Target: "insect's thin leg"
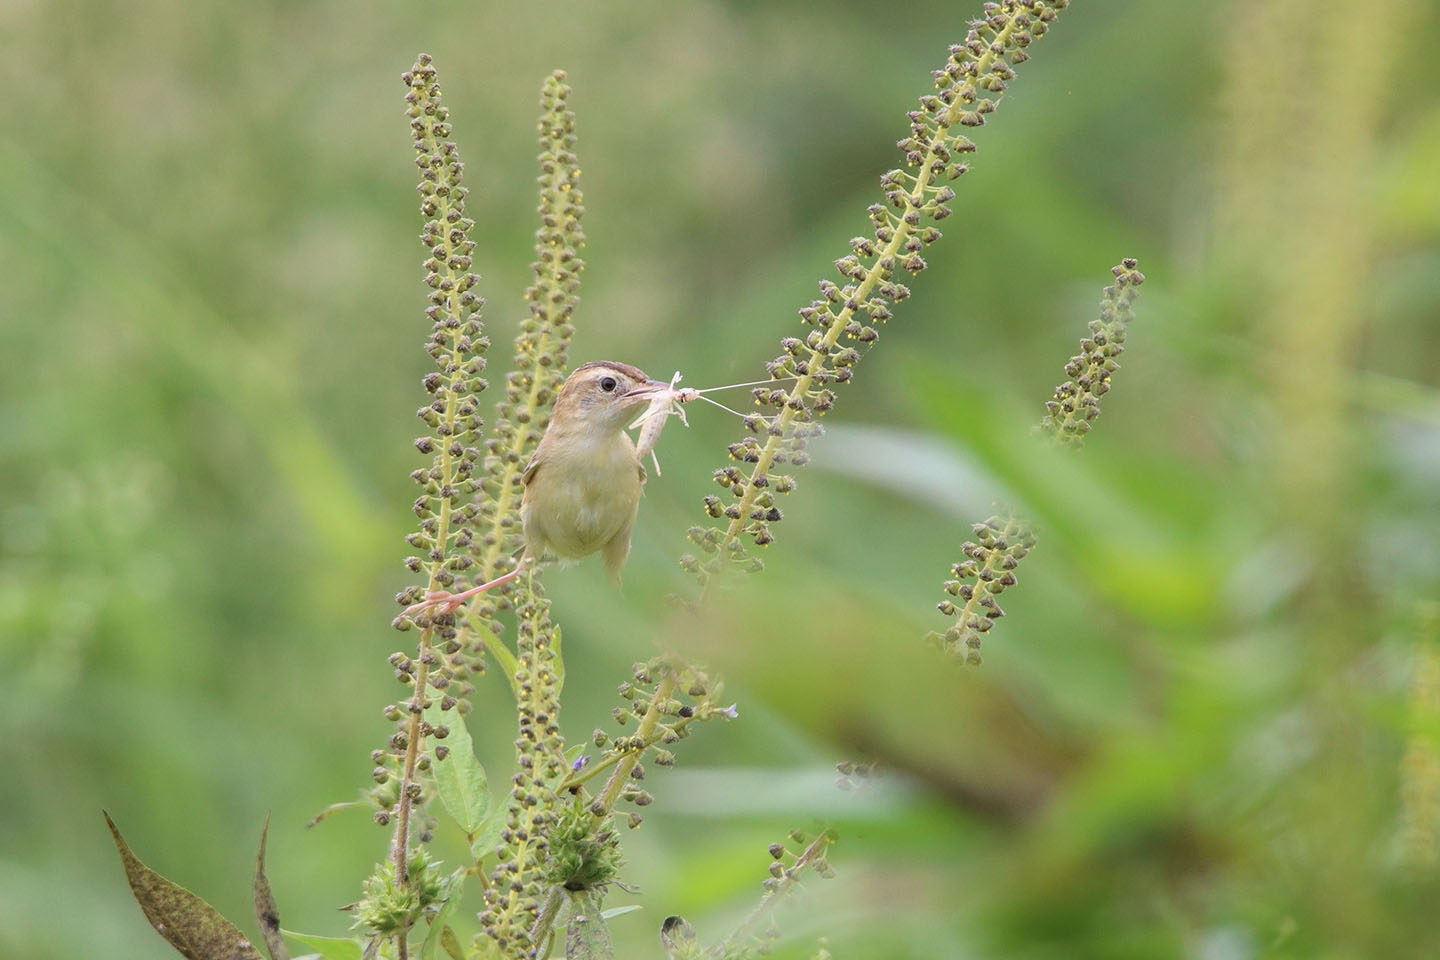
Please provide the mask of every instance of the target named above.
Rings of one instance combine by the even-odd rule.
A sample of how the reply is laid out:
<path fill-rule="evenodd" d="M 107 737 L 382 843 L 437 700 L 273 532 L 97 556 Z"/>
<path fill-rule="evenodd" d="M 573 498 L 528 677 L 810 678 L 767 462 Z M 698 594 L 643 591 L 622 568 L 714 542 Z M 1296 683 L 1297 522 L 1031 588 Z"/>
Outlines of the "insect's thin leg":
<path fill-rule="evenodd" d="M 694 390 L 699 394 L 734 388 L 753 386 L 761 386 L 785 381 L 799 379 L 795 376 L 786 376 L 778 378 L 717 386 Z"/>
<path fill-rule="evenodd" d="M 697 398 L 716 406 L 733 414 L 744 419 L 747 415 L 733 409 L 717 401 L 702 395 Z"/>

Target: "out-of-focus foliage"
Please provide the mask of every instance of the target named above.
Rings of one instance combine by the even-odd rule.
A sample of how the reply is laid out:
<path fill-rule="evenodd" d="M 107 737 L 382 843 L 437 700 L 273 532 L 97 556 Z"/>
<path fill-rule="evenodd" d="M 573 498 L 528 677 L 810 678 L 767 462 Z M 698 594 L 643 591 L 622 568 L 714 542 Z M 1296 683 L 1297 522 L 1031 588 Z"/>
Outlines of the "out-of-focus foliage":
<path fill-rule="evenodd" d="M 606 716 L 629 664 L 672 642 L 723 672 L 741 719 L 695 735 L 675 770 L 654 771 L 646 827 L 627 838 L 621 879 L 643 883 L 645 908 L 611 922 L 617 956 L 659 956 L 660 921 L 678 913 L 711 943 L 756 901 L 771 841 L 795 823 L 838 828 L 834 883 L 810 885 L 802 910 L 781 907 L 778 957 L 809 957 L 822 933 L 835 957 L 1428 957 L 1438 954 L 1436 633 L 1422 606 L 1440 592 L 1440 170 L 1440 15 L 1429 2 L 1148 4 L 1078 0 L 1009 91 L 942 227 L 947 235 L 812 450 L 764 573 L 720 591 L 709 627 L 679 636 L 666 594 L 694 589 L 675 563 L 737 425 L 709 407 L 665 431 L 665 474 L 649 482 L 622 593 L 592 563 L 546 575 L 567 654 L 565 733 L 578 743 Z M 416 279 L 413 167 L 395 79 L 421 48 L 436 55 L 464 151 L 489 335 L 509 339 L 524 316 L 533 223 L 534 90 L 553 67 L 568 70 L 584 168 L 588 270 L 571 357 L 622 360 L 695 386 L 754 379 L 864 217 L 922 81 L 975 12 L 965 4 L 636 3 L 305 5 L 48 0 L 0 8 L 0 15 L 0 647 L 8 678 L 0 705 L 0 956 L 154 957 L 164 948 L 134 906 L 98 810 L 109 808 L 149 864 L 235 917 L 248 917 L 254 836 L 272 810 L 268 871 L 285 928 L 337 935 L 389 835 L 352 810 L 301 829 L 325 805 L 358 795 L 395 686 L 386 664 L 409 515 L 425 292 Z M 1023 510 L 1039 541 L 976 670 L 954 667 L 922 643 L 940 580 L 996 494 Z M 1138 256 L 1148 279 L 1104 415 L 1078 457 L 1025 441 L 1095 305 L 1097 282 L 1120 256 Z M 470 721 L 480 757 L 509 757 L 514 712 L 503 678 L 483 678 Z M 824 769 L 846 757 L 882 762 L 858 792 L 838 792 Z M 453 866 L 464 839 L 441 832 L 433 854 Z M 467 941 L 474 917 L 450 918 Z"/>

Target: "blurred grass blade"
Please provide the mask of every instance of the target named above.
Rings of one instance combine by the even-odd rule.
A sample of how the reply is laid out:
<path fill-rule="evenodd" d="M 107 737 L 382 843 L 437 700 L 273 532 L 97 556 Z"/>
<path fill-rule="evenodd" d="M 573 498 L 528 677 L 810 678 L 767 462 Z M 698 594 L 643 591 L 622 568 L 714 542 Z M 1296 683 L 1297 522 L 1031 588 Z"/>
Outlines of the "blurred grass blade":
<path fill-rule="evenodd" d="M 367 799 L 337 802 L 329 805 L 312 818 L 306 825 L 307 829 L 314 827 L 334 814 L 345 809 L 360 807 L 368 807 L 371 802 Z"/>
<path fill-rule="evenodd" d="M 205 901 L 149 868 L 136 857 L 109 816 L 103 813 L 119 853 L 135 899 L 156 931 L 180 953 L 191 960 L 264 960 L 240 930 Z"/>

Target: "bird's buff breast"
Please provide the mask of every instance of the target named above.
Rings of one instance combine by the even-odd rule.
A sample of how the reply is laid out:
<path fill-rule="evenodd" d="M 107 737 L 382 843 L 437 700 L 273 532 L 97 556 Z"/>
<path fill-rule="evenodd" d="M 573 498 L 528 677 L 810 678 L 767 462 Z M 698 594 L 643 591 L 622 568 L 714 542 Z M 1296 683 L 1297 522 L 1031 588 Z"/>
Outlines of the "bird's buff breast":
<path fill-rule="evenodd" d="M 613 454 L 601 457 L 561 458 L 544 462 L 536 472 L 522 507 L 522 516 L 527 542 L 531 547 L 550 552 L 563 559 L 577 559 L 598 551 L 624 529 L 634 522 L 640 490 L 639 472 L 633 454 L 618 444 Z"/>

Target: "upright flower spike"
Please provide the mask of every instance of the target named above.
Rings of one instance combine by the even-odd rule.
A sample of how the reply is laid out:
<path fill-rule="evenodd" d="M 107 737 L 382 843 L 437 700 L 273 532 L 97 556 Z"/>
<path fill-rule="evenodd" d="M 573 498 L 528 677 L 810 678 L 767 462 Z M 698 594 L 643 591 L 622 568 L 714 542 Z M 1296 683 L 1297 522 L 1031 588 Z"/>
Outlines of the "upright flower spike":
<path fill-rule="evenodd" d="M 412 585 L 396 599 L 404 606 L 419 600 L 426 591 L 453 588 L 459 574 L 474 564 L 467 548 L 474 537 L 470 528 L 479 510 L 469 501 L 481 484 L 475 476 L 483 421 L 477 414 L 479 393 L 485 389 L 483 355 L 488 345 L 479 311 L 484 301 L 472 291 L 480 277 L 470 271 L 474 243 L 468 239 L 475 222 L 464 216 L 463 166 L 456 145 L 447 139 L 451 128 L 430 56 L 422 54 L 403 78 L 409 88 L 406 99 L 421 178 L 417 188 L 425 221 L 420 240 L 430 254 L 424 262 L 429 304 L 425 314 L 434 324 L 426 347 L 437 368 L 421 381 L 431 400 L 416 413 L 430 430 L 414 442 L 421 453 L 434 455 L 430 467 L 410 474 L 422 492 L 413 505 L 421 526 L 406 541 L 423 552 L 406 560 L 407 569 L 427 575 L 428 586 Z M 453 618 L 422 614 L 425 624 L 448 640 L 454 637 Z M 396 626 L 409 628 L 402 619 Z"/>
<path fill-rule="evenodd" d="M 476 510 L 468 501 L 479 485 L 474 472 L 482 420 L 476 415 L 487 343 L 479 310 L 483 302 L 472 290 L 480 278 L 470 270 L 474 245 L 468 238 L 474 222 L 464 216 L 463 166 L 454 142 L 431 58 L 423 53 L 402 77 L 407 89 L 405 99 L 420 176 L 420 208 L 425 220 L 420 239 L 428 252 L 424 265 L 432 329 L 426 346 L 437 367 L 421 381 L 431 400 L 417 414 L 429 429 L 414 445 L 432 458 L 429 468 L 414 471 L 411 476 L 423 491 L 413 504 L 420 528 L 406 539 L 420 554 L 406 558 L 407 569 L 426 576 L 426 585 L 411 585 L 396 598 L 403 606 L 418 600 L 426 590 L 448 589 L 472 562 L 466 547 Z M 454 617 L 422 616 L 417 656 L 412 658 L 398 651 L 389 658 L 398 680 L 411 690 L 403 704 L 387 706 L 385 714 L 396 723 L 386 751 L 372 754 L 381 807 L 375 818 L 384 825 L 394 820 L 390 865 L 393 883 L 402 891 L 411 889 L 411 812 L 426 801 L 419 772 L 431 763 L 424 744 L 433 731 L 424 718 L 430 690 L 448 687 L 454 672 L 435 653 L 436 642 L 448 651 L 455 643 Z M 414 623 L 403 615 L 394 622 L 397 629 L 408 630 Z M 403 941 L 409 925 L 403 923 L 394 935 Z M 456 700 L 447 694 L 441 706 L 452 707 Z"/>
<path fill-rule="evenodd" d="M 1069 359 L 1064 369 L 1069 379 L 1058 386 L 1052 399 L 1046 403 L 1046 412 L 1037 429 L 1067 446 L 1080 447 L 1091 428 L 1091 422 L 1100 415 L 1100 400 L 1110 389 L 1112 375 L 1120 367 L 1116 359 L 1123 351 L 1128 325 L 1134 318 L 1133 303 L 1145 278 L 1139 271 L 1135 259 L 1127 258 L 1111 269 L 1116 282 L 1104 288 L 1099 318 L 1088 323 L 1092 335 L 1081 340 L 1081 352 Z"/>
<path fill-rule="evenodd" d="M 575 118 L 566 103 L 570 91 L 564 71 L 555 71 L 543 84 L 539 125 L 539 214 L 533 282 L 525 293 L 530 310 L 515 341 L 515 362 L 487 449 L 479 536 L 471 545 L 478 583 L 491 580 L 510 569 L 524 545 L 520 511 L 524 467 L 548 424 L 565 372 L 580 273 L 584 265 L 577 252 L 585 243 L 580 224 L 583 209 L 575 147 Z M 537 945 L 532 930 L 541 913 L 544 878 L 550 855 L 548 836 L 556 815 L 555 793 L 565 773 L 564 744 L 558 729 L 560 629 L 549 619 L 549 605 L 532 575 L 506 585 L 503 592 L 479 594 L 468 611 L 474 622 L 493 638 L 502 630 L 496 614 L 502 603 L 516 606 L 518 624 L 514 680 L 519 720 L 517 758 L 499 859 L 486 892 L 486 910 L 480 915 L 484 931 L 507 955 L 530 956 Z"/>
<path fill-rule="evenodd" d="M 719 524 L 691 527 L 688 537 L 706 556 L 686 556 L 680 561 L 706 584 L 728 564 L 756 571 L 762 565 L 743 542 L 747 537 L 759 548 L 773 542 L 772 526 L 782 518 L 775 496 L 794 490 L 793 477 L 773 472 L 776 466 L 808 462 L 807 441 L 823 431 L 817 420 L 832 408 L 836 398 L 833 386 L 849 382 L 863 351 L 878 339 L 877 327 L 891 317 L 891 308 L 911 294 L 899 277 L 918 274 L 927 267 L 921 251 L 942 237 L 934 224 L 950 216 L 955 192 L 947 183 L 967 172 L 965 158 L 976 146 L 961 130 L 985 125 L 1034 40 L 1044 35 L 1068 0 L 1010 0 L 985 5 L 985 17 L 971 23 L 965 42 L 951 47 L 948 61 L 932 74 L 936 92 L 920 97 L 920 109 L 909 112 L 910 132 L 897 143 L 907 165 L 881 176 L 884 202 L 869 207 L 872 236 L 852 239 L 850 253 L 834 262 L 842 282 L 820 281 L 820 296 L 798 312 L 806 334 L 782 339 L 782 353 L 766 366 L 772 379 L 796 378 L 792 387 L 758 387 L 752 395 L 761 411 L 746 418 L 747 435 L 728 448 L 733 463 L 713 475 L 726 494 L 705 498 L 706 513 Z"/>
<path fill-rule="evenodd" d="M 540 226 L 536 234 L 536 260 L 530 265 L 535 278 L 524 294 L 530 309 L 515 340 L 514 369 L 508 376 L 504 398 L 497 405 L 492 437 L 487 441 L 479 529 L 470 549 L 476 561 L 473 578 L 477 584 L 493 580 L 510 569 L 523 545 L 520 515 L 524 468 L 548 424 L 555 399 L 566 376 L 568 346 L 574 330 L 572 321 L 584 262 L 577 253 L 586 243 L 580 221 L 584 211 L 576 153 L 575 116 L 566 104 L 571 91 L 564 71 L 558 70 L 545 80 L 540 100 L 538 173 Z M 476 623 L 496 637 L 502 631 L 496 610 L 515 589 L 514 582 L 476 597 L 468 610 Z"/>

